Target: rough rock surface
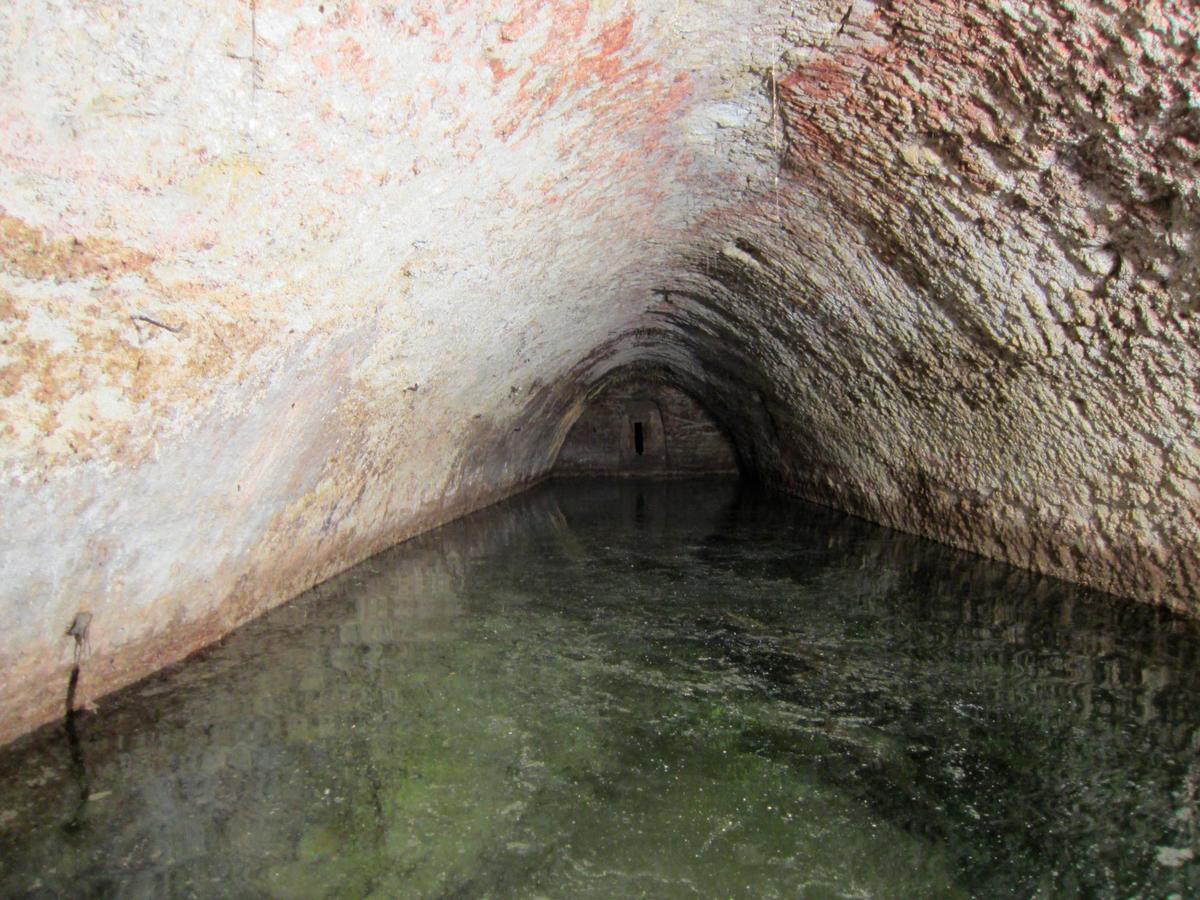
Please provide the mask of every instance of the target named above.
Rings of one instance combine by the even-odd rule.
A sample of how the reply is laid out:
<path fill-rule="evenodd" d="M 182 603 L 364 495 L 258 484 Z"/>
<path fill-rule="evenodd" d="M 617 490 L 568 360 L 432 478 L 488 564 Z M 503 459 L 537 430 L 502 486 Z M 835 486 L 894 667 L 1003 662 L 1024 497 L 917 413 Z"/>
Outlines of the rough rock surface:
<path fill-rule="evenodd" d="M 0 571 L 0 741 L 59 713 L 73 649 L 63 632 L 81 608 L 93 613 L 81 686 L 83 700 L 161 666 L 385 545 L 515 490 L 547 473 L 590 385 L 628 363 L 659 367 L 723 421 L 752 470 L 787 489 L 919 534 L 1142 599 L 1200 612 L 1196 323 L 1200 129 L 1196 14 L 1187 2 L 1029 2 L 651 0 L 420 2 L 13 0 L 0 6 Z"/>

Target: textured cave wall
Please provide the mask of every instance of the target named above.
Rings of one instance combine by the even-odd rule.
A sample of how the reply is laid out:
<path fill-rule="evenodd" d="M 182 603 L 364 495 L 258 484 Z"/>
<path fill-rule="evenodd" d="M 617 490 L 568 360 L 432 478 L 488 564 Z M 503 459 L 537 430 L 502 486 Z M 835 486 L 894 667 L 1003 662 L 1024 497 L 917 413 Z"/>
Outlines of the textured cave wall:
<path fill-rule="evenodd" d="M 544 476 L 592 387 L 625 365 L 655 366 L 722 420 L 750 468 L 780 486 L 913 532 L 1137 597 L 1197 609 L 1196 294 L 1197 24 L 1183 3 L 827 2 L 496 0 L 462 3 L 15 0 L 0 6 L 0 608 L 0 741 L 59 713 L 73 649 L 62 631 L 81 608 L 95 614 L 84 653 L 83 700 L 147 673 L 376 550 Z"/>
<path fill-rule="evenodd" d="M 668 365 L 726 421 L 762 476 L 787 489 L 905 530 L 1111 591 L 1197 612 L 1200 539 L 1197 316 L 1200 135 L 1200 65 L 1195 8 L 1185 3 L 1019 3 L 902 1 L 884 4 L 850 3 L 830 12 L 819 38 L 783 40 L 778 64 L 763 75 L 773 132 L 757 152 L 777 165 L 777 182 L 712 209 L 661 292 L 638 341 L 646 353 Z"/>
<path fill-rule="evenodd" d="M 639 475 L 646 476 L 674 476 L 734 474 L 738 471 L 735 451 L 719 426 L 696 400 L 676 387 L 650 377 L 621 377 L 602 384 L 583 410 L 564 440 L 553 470 L 553 475 L 576 476 Z M 642 430 L 642 445 L 639 453 L 635 428 L 640 423 Z"/>

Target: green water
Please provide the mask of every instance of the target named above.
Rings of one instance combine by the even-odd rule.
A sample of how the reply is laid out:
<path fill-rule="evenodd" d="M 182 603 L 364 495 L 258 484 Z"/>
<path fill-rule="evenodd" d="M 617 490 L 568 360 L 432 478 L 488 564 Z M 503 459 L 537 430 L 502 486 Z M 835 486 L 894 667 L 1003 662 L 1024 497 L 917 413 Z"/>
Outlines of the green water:
<path fill-rule="evenodd" d="M 1196 808 L 1200 768 L 1200 631 L 1160 612 L 1040 578 L 795 501 L 741 490 L 735 481 L 649 482 L 555 482 L 380 555 L 264 617 L 173 671 L 133 687 L 78 720 L 74 752 L 61 725 L 0 754 L 0 896 L 240 897 L 863 897 L 1200 896 Z"/>

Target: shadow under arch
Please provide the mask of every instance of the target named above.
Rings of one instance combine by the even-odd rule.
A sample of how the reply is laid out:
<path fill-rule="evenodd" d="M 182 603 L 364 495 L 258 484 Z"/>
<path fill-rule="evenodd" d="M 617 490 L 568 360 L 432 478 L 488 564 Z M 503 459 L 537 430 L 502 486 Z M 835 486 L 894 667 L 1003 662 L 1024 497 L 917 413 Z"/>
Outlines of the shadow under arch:
<path fill-rule="evenodd" d="M 563 439 L 556 451 L 553 475 L 635 475 L 680 476 L 739 473 L 741 469 L 740 456 L 730 432 L 710 410 L 707 404 L 667 366 L 642 361 L 614 368 L 584 389 L 562 426 Z"/>

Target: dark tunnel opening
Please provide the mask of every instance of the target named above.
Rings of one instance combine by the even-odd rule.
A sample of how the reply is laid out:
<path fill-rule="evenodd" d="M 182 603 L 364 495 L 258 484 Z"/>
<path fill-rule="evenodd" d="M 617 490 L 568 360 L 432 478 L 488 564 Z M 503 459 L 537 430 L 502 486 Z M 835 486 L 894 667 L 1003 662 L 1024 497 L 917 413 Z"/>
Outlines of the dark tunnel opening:
<path fill-rule="evenodd" d="M 741 455 L 727 427 L 696 396 L 664 372 L 632 369 L 611 376 L 592 389 L 563 441 L 553 470 L 556 475 L 674 475 L 739 474 L 742 470 Z"/>

